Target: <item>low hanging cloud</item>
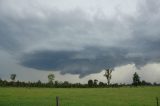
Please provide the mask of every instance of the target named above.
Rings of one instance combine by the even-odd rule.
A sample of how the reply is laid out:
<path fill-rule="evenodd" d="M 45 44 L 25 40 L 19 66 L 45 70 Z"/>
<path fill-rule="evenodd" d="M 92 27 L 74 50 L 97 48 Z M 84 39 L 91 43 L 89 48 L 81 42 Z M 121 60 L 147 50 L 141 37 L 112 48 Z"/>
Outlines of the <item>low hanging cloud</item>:
<path fill-rule="evenodd" d="M 35 68 L 39 70 L 54 70 L 61 71 L 62 74 L 70 73 L 73 74 L 80 74 L 80 77 L 94 73 L 100 72 L 103 69 L 107 67 L 114 67 L 118 65 L 127 64 L 129 61 L 125 55 L 125 51 L 113 50 L 113 48 L 107 50 L 100 48 L 96 48 L 88 47 L 83 50 L 79 51 L 46 51 L 48 50 L 42 51 L 38 51 L 31 54 L 22 55 L 21 64 L 27 67 L 34 68 Z"/>
<path fill-rule="evenodd" d="M 106 68 L 112 68 L 123 65 L 130 64 L 134 64 L 138 67 L 141 67 L 149 63 L 156 63 L 160 62 L 160 29 L 160 2 L 156 0 L 149 1 L 145 0 L 138 6 L 135 16 L 131 16 L 122 14 L 116 15 L 111 18 L 109 18 L 102 13 L 91 15 L 80 9 L 76 9 L 72 10 L 62 11 L 56 8 L 52 7 L 52 9 L 46 7 L 34 5 L 33 2 L 26 1 L 25 5 L 21 2 L 13 2 L 12 4 L 6 0 L 7 1 L 1 1 L 0 6 L 0 49 L 8 52 L 13 55 L 22 66 L 39 70 L 50 71 L 60 71 L 62 75 L 67 73 L 74 74 L 78 74 L 82 77 L 93 73 L 97 73 Z M 21 5 L 17 5 L 20 3 Z"/>
<path fill-rule="evenodd" d="M 37 69 L 40 70 L 56 70 L 61 72 L 61 74 L 67 74 L 65 73 L 75 74 L 79 74 L 81 78 L 82 77 L 93 73 L 97 73 L 106 68 L 112 68 L 128 64 L 134 64 L 138 67 L 140 67 L 145 65 L 148 63 L 158 62 L 160 61 L 156 59 L 159 58 L 159 54 L 157 58 L 157 56 L 152 56 L 155 52 L 155 51 L 149 54 L 148 53 L 134 54 L 126 49 L 118 48 L 96 48 L 88 47 L 83 50 L 79 51 L 50 51 L 46 50 L 42 51 L 37 51 L 33 53 L 23 55 L 20 63 L 24 66 Z"/>

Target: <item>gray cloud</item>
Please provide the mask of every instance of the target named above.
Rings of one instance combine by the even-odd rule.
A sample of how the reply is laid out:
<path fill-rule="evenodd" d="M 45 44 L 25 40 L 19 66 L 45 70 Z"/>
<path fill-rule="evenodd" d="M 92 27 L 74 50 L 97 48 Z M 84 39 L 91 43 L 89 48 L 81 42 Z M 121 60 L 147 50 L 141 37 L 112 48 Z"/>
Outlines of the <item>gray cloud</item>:
<path fill-rule="evenodd" d="M 99 72 L 103 69 L 107 67 L 114 67 L 118 65 L 126 64 L 130 61 L 125 58 L 126 51 L 121 50 L 112 48 L 107 50 L 100 48 L 95 48 L 89 47 L 81 51 L 38 51 L 31 54 L 27 54 L 21 57 L 21 64 L 27 67 L 33 68 L 41 70 L 60 70 L 62 74 L 68 73 L 75 74 L 80 74 L 80 77 L 93 73 L 95 73 Z"/>
<path fill-rule="evenodd" d="M 160 29 L 159 31 L 160 23 L 159 25 L 160 17 L 160 2 L 156 0 L 150 1 L 145 0 L 140 4 L 134 17 L 122 14 L 108 18 L 101 12 L 92 16 L 80 9 L 62 11 L 54 7 L 51 9 L 38 4 L 37 5 L 37 1 L 33 2 L 13 2 L 12 4 L 7 1 L 1 1 L 0 6 L 0 49 L 7 51 L 11 54 L 16 54 L 15 58 L 19 61 L 19 64 L 26 67 L 33 68 L 39 70 L 50 70 L 59 71 L 63 74 L 69 73 L 74 74 L 80 74 L 80 77 L 90 74 L 99 72 L 103 69 L 107 67 L 115 67 L 132 63 L 136 64 L 137 67 L 140 67 L 144 65 L 149 63 L 160 62 Z M 20 3 L 22 5 L 17 5 Z"/>
<path fill-rule="evenodd" d="M 94 73 L 98 73 L 102 70 L 106 68 L 112 68 L 128 64 L 134 64 L 138 67 L 140 68 L 142 66 L 146 65 L 147 63 L 158 62 L 160 61 L 158 60 L 160 56 L 159 54 L 155 55 L 154 53 L 156 53 L 159 51 L 150 51 L 149 53 L 145 53 L 141 51 L 132 52 L 131 53 L 129 49 L 115 48 L 104 48 L 92 47 L 88 47 L 83 50 L 79 51 L 50 51 L 46 50 L 40 51 L 35 51 L 34 53 L 28 54 L 23 55 L 21 59 L 21 64 L 24 66 L 37 69 L 40 70 L 49 70 L 60 71 L 62 75 L 63 74 L 69 73 L 72 74 L 79 74 L 81 78 L 82 77 Z"/>
<path fill-rule="evenodd" d="M 30 3 L 31 2 L 27 2 L 25 6 L 23 8 L 23 2 L 21 7 L 20 5 L 20 8 L 15 8 L 16 4 L 17 3 L 13 3 L 13 5 L 9 3 L 5 3 L 3 4 L 5 5 L 1 6 L 1 13 L 0 22 L 4 24 L 0 25 L 2 33 L 0 37 L 5 38 L 1 44 L 1 47 L 3 47 L 8 50 L 11 50 L 11 48 L 15 49 L 19 49 L 23 51 L 24 50 L 23 48 L 31 50 L 47 48 L 57 50 L 72 49 L 70 50 L 77 49 L 81 49 L 86 46 L 93 46 L 97 45 L 102 46 L 108 46 L 113 45 L 115 46 L 114 42 L 118 42 L 122 39 L 126 39 L 127 34 L 123 31 L 128 29 L 122 23 L 122 22 L 115 18 L 116 19 L 109 19 L 109 20 L 104 17 L 95 16 L 90 18 L 87 14 L 79 9 L 68 11 L 62 11 L 58 10 L 54 7 L 53 10 L 47 10 L 43 8 L 34 6 L 33 4 L 29 5 Z M 124 35 L 124 37 L 117 36 L 117 33 Z M 11 14 L 8 14 L 8 11 L 12 11 Z M 8 4 L 9 4 L 10 8 L 7 8 Z"/>

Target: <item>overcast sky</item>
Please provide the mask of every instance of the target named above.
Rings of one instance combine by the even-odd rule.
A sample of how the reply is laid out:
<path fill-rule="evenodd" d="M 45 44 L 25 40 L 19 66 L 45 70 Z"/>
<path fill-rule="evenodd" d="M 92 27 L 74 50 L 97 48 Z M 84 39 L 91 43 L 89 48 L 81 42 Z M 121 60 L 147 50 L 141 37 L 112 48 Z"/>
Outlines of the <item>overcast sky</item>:
<path fill-rule="evenodd" d="M 65 80 L 72 82 L 79 82 L 86 83 L 90 79 L 97 79 L 105 82 L 106 80 L 103 76 L 105 68 L 114 68 L 112 83 L 131 83 L 133 73 L 136 72 L 140 75 L 141 79 L 152 82 L 160 82 L 160 0 L 83 0 L 29 0 L 0 0 L 0 78 L 9 80 L 10 74 L 15 73 L 17 74 L 17 80 L 30 81 L 47 81 L 47 75 L 50 73 L 54 73 L 56 77 L 56 80 L 64 81 Z"/>

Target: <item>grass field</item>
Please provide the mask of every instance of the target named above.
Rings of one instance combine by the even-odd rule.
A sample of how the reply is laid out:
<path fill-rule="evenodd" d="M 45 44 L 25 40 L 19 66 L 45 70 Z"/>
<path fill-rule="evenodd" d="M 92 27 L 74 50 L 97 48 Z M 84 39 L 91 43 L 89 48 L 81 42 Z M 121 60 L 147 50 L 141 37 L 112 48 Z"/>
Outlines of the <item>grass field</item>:
<path fill-rule="evenodd" d="M 0 106 L 55 106 L 55 97 L 58 96 L 60 97 L 60 105 L 63 106 L 156 106 L 156 101 L 155 97 L 159 97 L 160 99 L 160 87 L 141 87 L 143 88 L 137 87 L 139 88 L 63 88 L 35 88 L 0 88 Z"/>

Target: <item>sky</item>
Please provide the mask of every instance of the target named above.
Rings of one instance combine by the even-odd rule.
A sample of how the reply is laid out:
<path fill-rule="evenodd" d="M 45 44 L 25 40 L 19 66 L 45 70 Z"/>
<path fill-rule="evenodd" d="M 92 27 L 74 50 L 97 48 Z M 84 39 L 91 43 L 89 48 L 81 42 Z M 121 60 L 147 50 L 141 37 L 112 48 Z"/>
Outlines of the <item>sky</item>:
<path fill-rule="evenodd" d="M 115 70 L 112 73 L 112 83 L 132 83 L 132 77 L 134 72 L 136 72 L 140 75 L 141 79 L 151 82 L 156 82 L 160 83 L 160 0 L 90 0 L 34 0 L 30 1 L 26 0 L 0 0 L 0 78 L 8 80 L 10 75 L 14 73 L 17 74 L 17 80 L 28 81 L 36 81 L 40 80 L 46 82 L 48 73 L 55 73 L 55 80 L 63 81 L 87 83 L 88 79 L 96 79 L 100 81 L 107 82 L 103 75 L 106 68 L 111 68 Z"/>

